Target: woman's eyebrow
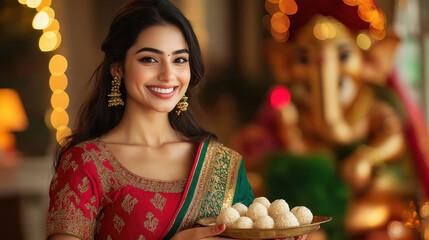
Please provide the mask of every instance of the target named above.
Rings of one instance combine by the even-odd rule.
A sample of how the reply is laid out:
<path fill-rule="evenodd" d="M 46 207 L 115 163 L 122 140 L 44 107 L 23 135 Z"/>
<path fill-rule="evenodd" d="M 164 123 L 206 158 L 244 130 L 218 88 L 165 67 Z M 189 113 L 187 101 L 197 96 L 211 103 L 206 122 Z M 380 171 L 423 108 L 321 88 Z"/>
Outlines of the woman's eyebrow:
<path fill-rule="evenodd" d="M 164 52 L 160 50 L 153 48 L 147 47 L 145 47 L 141 49 L 136 52 L 137 55 L 138 53 L 146 51 L 151 52 L 158 54 L 164 54 Z M 181 50 L 177 50 L 172 53 L 174 55 L 184 53 L 188 53 L 189 55 L 189 50 L 187 49 L 179 49 Z"/>

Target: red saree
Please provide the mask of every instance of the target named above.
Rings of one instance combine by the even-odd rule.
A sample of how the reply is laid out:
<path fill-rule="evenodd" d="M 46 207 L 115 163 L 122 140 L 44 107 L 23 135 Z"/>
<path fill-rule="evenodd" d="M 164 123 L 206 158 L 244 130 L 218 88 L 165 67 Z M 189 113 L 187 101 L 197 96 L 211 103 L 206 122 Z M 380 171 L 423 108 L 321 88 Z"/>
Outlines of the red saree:
<path fill-rule="evenodd" d="M 214 140 L 208 140 L 200 144 L 189 178 L 175 181 L 165 181 L 143 178 L 132 173 L 120 164 L 105 144 L 99 139 L 80 144 L 72 148 L 64 154 L 61 163 L 52 179 L 50 191 L 50 204 L 47 222 L 47 237 L 57 233 L 67 233 L 83 239 L 169 239 L 177 232 L 194 226 L 196 221 L 204 217 L 217 215 L 223 207 L 239 202 L 249 205 L 253 200 L 253 194 L 247 180 L 241 156 Z"/>

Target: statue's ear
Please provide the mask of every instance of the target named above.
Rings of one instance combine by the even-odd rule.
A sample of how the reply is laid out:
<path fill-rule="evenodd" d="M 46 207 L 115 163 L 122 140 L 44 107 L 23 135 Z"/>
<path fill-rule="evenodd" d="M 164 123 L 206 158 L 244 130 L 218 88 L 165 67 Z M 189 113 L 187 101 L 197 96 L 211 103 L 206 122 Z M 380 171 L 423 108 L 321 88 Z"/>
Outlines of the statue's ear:
<path fill-rule="evenodd" d="M 264 46 L 264 53 L 274 78 L 277 83 L 286 83 L 289 78 L 291 73 L 290 70 L 292 56 L 291 56 L 289 48 L 286 43 L 281 43 L 274 40 L 269 40 Z"/>
<path fill-rule="evenodd" d="M 396 48 L 399 42 L 399 38 L 391 31 L 387 33 L 384 39 L 377 41 L 371 46 L 369 50 L 364 51 L 364 60 L 362 76 L 364 81 L 375 84 L 379 85 L 383 85 L 386 83 L 388 76 L 391 72 L 394 61 L 395 53 Z"/>

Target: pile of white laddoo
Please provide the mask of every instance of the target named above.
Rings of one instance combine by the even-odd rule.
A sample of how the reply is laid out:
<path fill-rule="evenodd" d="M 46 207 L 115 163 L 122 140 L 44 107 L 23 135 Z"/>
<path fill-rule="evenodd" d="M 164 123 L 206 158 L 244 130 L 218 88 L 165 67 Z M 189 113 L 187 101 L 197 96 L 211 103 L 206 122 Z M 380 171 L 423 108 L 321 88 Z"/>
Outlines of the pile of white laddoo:
<path fill-rule="evenodd" d="M 222 209 L 219 215 L 216 219 L 216 224 L 225 224 L 227 228 L 262 229 L 282 228 L 293 227 L 311 223 L 313 218 L 312 212 L 306 206 L 297 206 L 290 210 L 288 203 L 285 200 L 281 199 L 276 200 L 271 203 L 267 198 L 258 196 L 248 208 L 243 203 L 238 203 L 230 207 Z"/>

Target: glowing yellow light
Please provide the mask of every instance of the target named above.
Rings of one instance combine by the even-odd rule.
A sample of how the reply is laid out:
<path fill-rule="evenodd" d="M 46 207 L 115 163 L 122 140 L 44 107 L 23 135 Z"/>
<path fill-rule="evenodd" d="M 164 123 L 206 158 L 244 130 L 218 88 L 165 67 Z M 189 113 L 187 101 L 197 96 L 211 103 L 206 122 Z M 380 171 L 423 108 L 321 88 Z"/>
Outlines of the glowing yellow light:
<path fill-rule="evenodd" d="M 44 30 L 43 28 L 43 32 L 53 31 L 57 31 L 58 32 L 60 28 L 59 23 L 57 19 L 52 19 L 52 21 Z"/>
<path fill-rule="evenodd" d="M 271 1 L 266 1 L 265 4 L 265 8 L 269 14 L 270 13 L 272 15 L 277 12 L 280 11 L 279 6 L 278 4 L 270 2 Z"/>
<path fill-rule="evenodd" d="M 56 129 L 57 129 L 62 126 L 67 126 L 67 125 L 69 121 L 69 117 L 65 110 L 60 108 L 56 108 L 52 111 L 50 119 L 52 126 Z"/>
<path fill-rule="evenodd" d="M 298 7 L 295 1 L 293 0 L 280 0 L 279 5 L 280 10 L 284 13 L 290 15 L 297 13 Z"/>
<path fill-rule="evenodd" d="M 49 24 L 50 19 L 47 13 L 42 11 L 42 12 L 37 13 L 34 18 L 32 24 L 33 28 L 39 30 L 46 28 Z"/>
<path fill-rule="evenodd" d="M 31 8 L 35 8 L 39 6 L 40 5 L 42 0 L 27 0 L 26 2 L 27 6 Z"/>
<path fill-rule="evenodd" d="M 49 63 L 49 69 L 51 73 L 51 74 L 56 76 L 64 74 L 65 70 L 66 71 L 68 64 L 66 58 L 61 55 L 57 54 L 52 57 Z"/>
<path fill-rule="evenodd" d="M 59 45 L 60 40 L 61 42 L 61 37 L 59 33 L 58 32 L 48 31 L 50 32 L 45 32 L 40 38 L 39 43 L 39 47 L 41 51 L 46 52 L 55 50 Z"/>
<path fill-rule="evenodd" d="M 280 12 L 276 12 L 271 18 L 271 25 L 274 30 L 279 33 L 284 33 L 287 31 L 288 31 L 290 25 L 290 21 L 288 17 L 284 14 Z"/>
<path fill-rule="evenodd" d="M 72 132 L 70 128 L 66 126 L 62 126 L 57 129 L 56 136 L 57 142 L 61 144 L 62 146 L 64 143 L 64 138 L 69 136 Z"/>
<path fill-rule="evenodd" d="M 19 3 L 23 5 L 26 5 L 26 0 L 18 0 Z"/>
<path fill-rule="evenodd" d="M 322 40 L 326 40 L 328 38 L 329 30 L 325 24 L 321 23 L 318 23 L 314 26 L 313 31 L 314 35 L 317 39 Z"/>
<path fill-rule="evenodd" d="M 356 6 L 357 4 L 357 0 L 343 0 L 344 3 L 351 6 Z"/>
<path fill-rule="evenodd" d="M 370 6 L 374 6 L 374 4 L 373 0 L 359 0 L 357 1 L 359 5 Z"/>
<path fill-rule="evenodd" d="M 425 202 L 423 206 L 421 208 L 420 213 L 422 218 L 426 218 L 429 217 L 429 202 Z"/>
<path fill-rule="evenodd" d="M 402 222 L 398 221 L 391 221 L 388 225 L 388 234 L 392 239 L 396 239 L 404 237 L 403 236 L 405 231 L 405 227 Z"/>
<path fill-rule="evenodd" d="M 69 97 L 66 92 L 65 92 L 62 90 L 55 90 L 55 91 L 52 95 L 51 100 L 51 104 L 54 109 L 58 108 L 65 109 L 68 107 L 69 103 Z"/>
<path fill-rule="evenodd" d="M 362 33 L 357 36 L 357 44 L 360 48 L 364 50 L 368 50 L 371 46 L 371 41 L 369 37 L 365 34 Z"/>
<path fill-rule="evenodd" d="M 64 74 L 56 76 L 51 76 L 49 80 L 49 84 L 51 89 L 53 92 L 57 90 L 65 90 L 67 86 L 68 82 L 67 76 Z"/>
<path fill-rule="evenodd" d="M 385 26 L 386 21 L 385 18 L 384 14 L 381 13 L 377 11 L 376 13 L 377 13 L 374 18 L 371 22 L 371 27 L 375 28 L 379 30 L 383 30 Z"/>
<path fill-rule="evenodd" d="M 49 7 L 51 4 L 51 0 L 42 0 L 38 7 L 36 7 L 37 12 L 38 11 L 40 11 L 45 7 Z"/>

